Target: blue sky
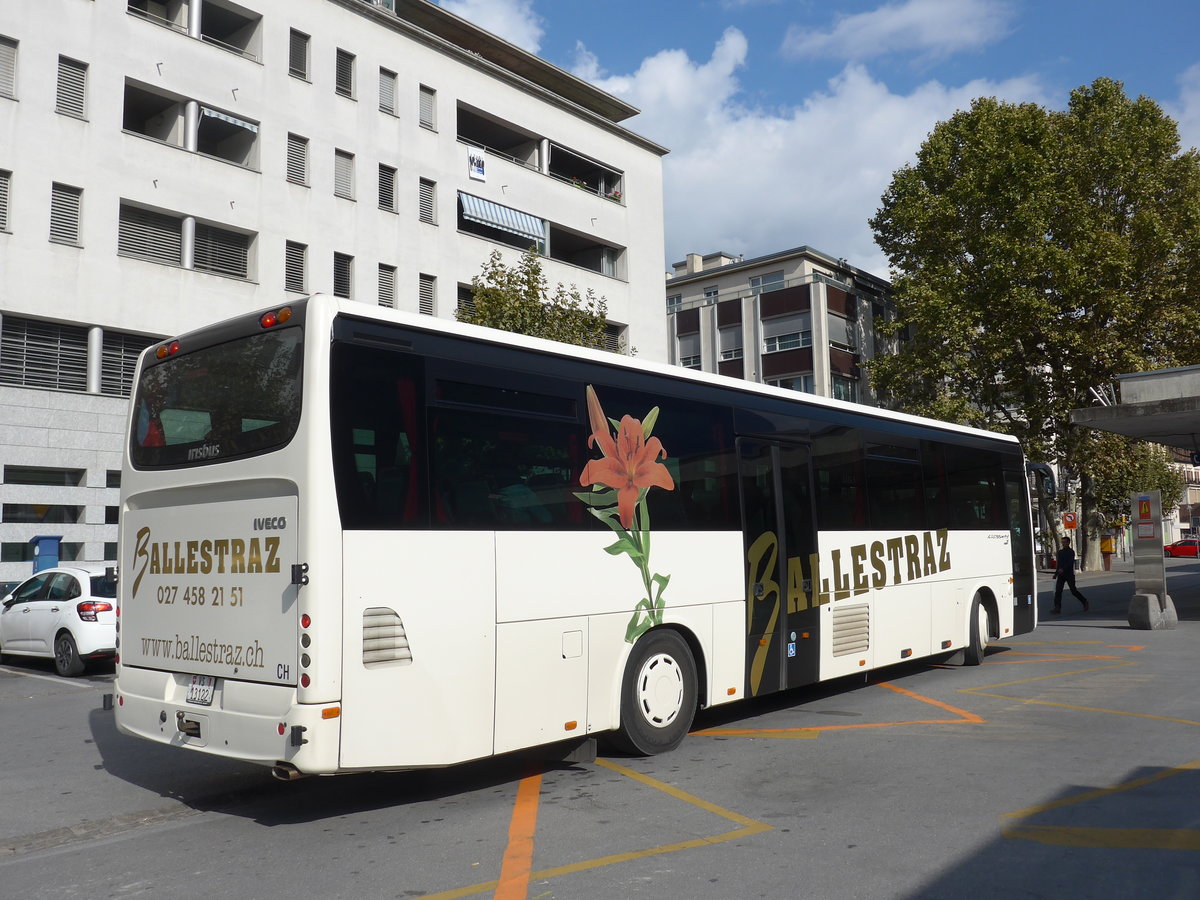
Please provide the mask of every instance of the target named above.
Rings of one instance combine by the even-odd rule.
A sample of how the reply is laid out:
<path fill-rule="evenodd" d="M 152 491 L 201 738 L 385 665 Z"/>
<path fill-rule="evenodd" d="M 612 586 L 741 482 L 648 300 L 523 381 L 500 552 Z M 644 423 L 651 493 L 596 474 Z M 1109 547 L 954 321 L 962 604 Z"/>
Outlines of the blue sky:
<path fill-rule="evenodd" d="M 826 0 L 609 0 L 601 5 L 565 0 L 439 0 L 441 6 L 633 103 L 643 111 L 623 124 L 672 150 L 663 162 L 667 265 L 689 253 L 721 250 L 750 257 L 808 244 L 886 277 L 886 264 L 866 225 L 896 169 L 910 160 L 933 126 L 982 95 L 1064 109 L 1071 90 L 1102 76 L 1122 80 L 1129 95 L 1147 94 L 1179 122 L 1183 147 L 1200 146 L 1200 4 L 1195 0 L 1040 0 Z"/>

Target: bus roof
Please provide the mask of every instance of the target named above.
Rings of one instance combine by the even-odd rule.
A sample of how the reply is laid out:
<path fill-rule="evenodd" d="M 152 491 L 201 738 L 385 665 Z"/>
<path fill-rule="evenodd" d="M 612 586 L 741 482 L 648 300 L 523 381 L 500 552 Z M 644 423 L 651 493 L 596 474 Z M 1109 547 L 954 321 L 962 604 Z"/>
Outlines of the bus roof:
<path fill-rule="evenodd" d="M 902 423 L 935 428 L 1015 444 L 1020 442 L 1011 435 L 880 408 L 784 389 L 723 375 L 698 371 L 668 364 L 641 360 L 607 351 L 596 350 L 535 337 L 437 318 L 410 312 L 366 305 L 362 303 L 321 294 L 314 294 L 307 298 L 310 302 L 332 303 L 337 314 L 400 324 L 413 329 L 446 334 L 508 347 L 515 347 L 566 358 L 586 360 L 603 365 L 650 373 L 731 390 L 805 403 L 814 406 Z"/>

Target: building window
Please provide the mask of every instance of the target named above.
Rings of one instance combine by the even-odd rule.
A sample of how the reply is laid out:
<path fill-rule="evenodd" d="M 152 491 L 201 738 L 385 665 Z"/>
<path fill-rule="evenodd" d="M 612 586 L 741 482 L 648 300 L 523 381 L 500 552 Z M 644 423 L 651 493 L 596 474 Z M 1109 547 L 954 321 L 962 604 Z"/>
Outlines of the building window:
<path fill-rule="evenodd" d="M 334 253 L 333 262 L 333 292 L 336 297 L 350 299 L 352 294 L 353 256 L 339 253 Z"/>
<path fill-rule="evenodd" d="M 610 322 L 605 326 L 604 349 L 610 352 L 617 353 L 624 352 L 627 336 L 627 326 L 615 324 Z"/>
<path fill-rule="evenodd" d="M 667 296 L 666 303 L 667 312 L 670 313 L 678 311 L 682 304 L 682 294 L 676 294 Z"/>
<path fill-rule="evenodd" d="M 86 82 L 87 64 L 59 55 L 58 64 L 58 77 L 56 99 L 56 112 L 80 118 L 85 117 Z"/>
<path fill-rule="evenodd" d="M 309 66 L 309 54 L 310 36 L 292 28 L 290 32 L 289 51 L 289 74 L 300 79 L 308 80 Z"/>
<path fill-rule="evenodd" d="M 701 355 L 701 338 L 699 333 L 692 333 L 678 336 L 678 354 L 679 364 L 685 368 L 700 369 L 702 364 Z"/>
<path fill-rule="evenodd" d="M 717 287 L 710 287 L 704 289 L 704 297 L 707 302 L 713 302 L 717 300 L 719 291 Z"/>
<path fill-rule="evenodd" d="M 720 329 L 718 337 L 721 360 L 734 360 L 743 358 L 743 330 L 741 325 L 737 325 Z"/>
<path fill-rule="evenodd" d="M 0 97 L 16 98 L 16 57 L 18 42 L 9 38 L 0 36 Z"/>
<path fill-rule="evenodd" d="M 196 223 L 195 230 L 194 261 L 192 267 L 196 270 L 245 279 L 249 277 L 249 257 L 250 235 L 205 224 Z"/>
<path fill-rule="evenodd" d="M 182 240 L 182 222 L 180 217 L 165 214 L 122 204 L 119 213 L 119 229 L 118 254 L 172 266 L 181 266 Z"/>
<path fill-rule="evenodd" d="M 306 292 L 306 262 L 307 246 L 298 242 L 286 241 L 285 246 L 285 291 L 300 293 Z"/>
<path fill-rule="evenodd" d="M 336 53 L 335 91 L 338 95 L 354 99 L 354 77 L 355 55 L 339 48 Z"/>
<path fill-rule="evenodd" d="M 419 313 L 426 315 L 435 315 L 436 291 L 436 277 L 425 274 L 419 274 Z"/>
<path fill-rule="evenodd" d="M 78 246 L 80 221 L 82 189 L 57 183 L 53 183 L 52 188 L 49 241 L 53 242 Z"/>
<path fill-rule="evenodd" d="M 289 134 L 287 148 L 287 181 L 297 184 L 308 185 L 308 139 L 295 134 Z"/>
<path fill-rule="evenodd" d="M 379 71 L 379 111 L 392 115 L 396 115 L 396 89 L 397 73 L 381 67 Z"/>
<path fill-rule="evenodd" d="M 390 308 L 395 308 L 395 288 L 397 267 L 380 263 L 378 267 L 378 305 Z"/>
<path fill-rule="evenodd" d="M 103 334 L 101 368 L 101 393 L 106 395 L 126 397 L 130 395 L 137 362 L 142 351 L 156 341 L 145 336 L 105 330 Z M 117 482 L 115 486 L 119 487 L 119 472 L 117 472 Z"/>
<path fill-rule="evenodd" d="M 766 380 L 767 385 L 785 389 L 809 393 L 814 393 L 814 387 L 813 376 L 809 374 L 803 375 L 793 375 L 770 379 Z"/>
<path fill-rule="evenodd" d="M 858 402 L 858 387 L 857 380 L 851 377 L 834 374 L 832 377 L 832 396 L 834 399 L 852 402 Z"/>
<path fill-rule="evenodd" d="M 354 199 L 354 155 L 343 150 L 335 150 L 334 183 L 334 190 L 335 196 L 347 199 Z"/>
<path fill-rule="evenodd" d="M 436 131 L 436 91 L 423 85 L 419 88 L 419 122 L 422 127 Z"/>
<path fill-rule="evenodd" d="M 242 119 L 225 112 L 205 106 L 200 106 L 201 115 L 197 127 L 197 152 L 245 167 L 257 166 L 258 123 Z"/>
<path fill-rule="evenodd" d="M 783 287 L 784 276 L 782 271 L 760 275 L 750 277 L 749 281 L 752 295 L 757 295 L 769 291 L 776 290 Z"/>
<path fill-rule="evenodd" d="M 378 168 L 378 204 L 381 209 L 391 212 L 396 212 L 396 169 L 381 163 Z"/>
<path fill-rule="evenodd" d="M 811 332 L 794 332 L 775 336 L 765 337 L 764 342 L 764 352 L 769 353 L 812 346 Z"/>
<path fill-rule="evenodd" d="M 4 465 L 3 470 L 3 482 L 8 484 L 62 487 L 79 487 L 86 485 L 86 470 L 69 468 L 18 466 Z"/>
<path fill-rule="evenodd" d="M 9 229 L 9 199 L 11 178 L 12 172 L 5 170 L 0 170 L 0 232 L 7 232 Z"/>
<path fill-rule="evenodd" d="M 436 208 L 436 182 L 425 179 L 420 179 L 419 192 L 419 218 L 421 222 L 436 224 L 435 212 Z"/>
<path fill-rule="evenodd" d="M 87 329 L 80 326 L 54 323 L 22 318 L 6 314 L 0 322 L 0 383 L 24 387 L 84 392 L 87 387 Z"/>

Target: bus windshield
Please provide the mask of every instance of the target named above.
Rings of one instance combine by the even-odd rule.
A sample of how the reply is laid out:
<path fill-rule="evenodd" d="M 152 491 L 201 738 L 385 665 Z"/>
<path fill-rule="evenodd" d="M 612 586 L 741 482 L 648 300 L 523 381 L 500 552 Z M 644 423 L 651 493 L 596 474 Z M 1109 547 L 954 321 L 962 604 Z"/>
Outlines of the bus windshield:
<path fill-rule="evenodd" d="M 138 468 L 175 467 L 213 463 L 274 450 L 288 443 L 297 429 L 301 407 L 302 328 L 288 327 L 179 353 L 161 362 L 147 362 L 137 386 L 131 440 L 131 462 Z"/>

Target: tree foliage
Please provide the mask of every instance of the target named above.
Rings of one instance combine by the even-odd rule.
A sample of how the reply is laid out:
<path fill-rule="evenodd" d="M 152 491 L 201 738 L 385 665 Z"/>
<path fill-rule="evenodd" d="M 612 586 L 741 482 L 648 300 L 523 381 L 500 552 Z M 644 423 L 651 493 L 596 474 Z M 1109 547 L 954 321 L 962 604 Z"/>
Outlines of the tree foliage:
<path fill-rule="evenodd" d="M 1200 276 L 1200 157 L 1194 149 L 1181 153 L 1177 127 L 1151 99 L 1128 99 L 1120 82 L 1100 79 L 1073 92 L 1065 112 L 983 98 L 935 127 L 918 152 L 916 162 L 897 171 L 870 224 L 893 269 L 898 318 L 891 328 L 909 333 L 898 355 L 874 361 L 870 373 L 877 390 L 901 407 L 940 418 L 1001 429 L 1018 436 L 1033 460 L 1056 461 L 1085 481 L 1085 524 L 1096 527 L 1094 498 L 1105 491 L 1092 478 L 1112 479 L 1108 462 L 1134 460 L 1104 435 L 1069 424 L 1069 411 L 1093 403 L 1093 390 L 1108 386 L 1118 374 L 1200 362 L 1200 331 L 1195 324 Z"/>
<path fill-rule="evenodd" d="M 541 259 L 535 247 L 530 247 L 515 266 L 506 266 L 499 250 L 494 250 L 482 267 L 482 273 L 472 278 L 472 305 L 458 308 L 457 317 L 460 321 L 597 349 L 605 349 L 607 310 L 605 298 L 596 296 L 590 288 L 582 294 L 573 284 L 568 288 L 560 283 L 551 294 L 541 266 Z"/>

